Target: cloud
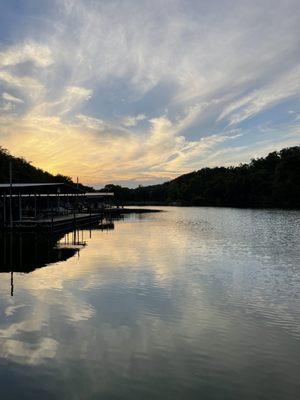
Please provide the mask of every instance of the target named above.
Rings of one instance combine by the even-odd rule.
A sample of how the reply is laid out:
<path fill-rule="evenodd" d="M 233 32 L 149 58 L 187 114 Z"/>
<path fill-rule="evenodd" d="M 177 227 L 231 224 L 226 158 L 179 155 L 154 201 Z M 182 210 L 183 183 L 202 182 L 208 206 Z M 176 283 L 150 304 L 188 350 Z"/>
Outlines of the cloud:
<path fill-rule="evenodd" d="M 84 102 L 89 100 L 92 96 L 92 90 L 83 87 L 75 86 L 70 86 L 66 88 L 65 93 L 62 97 L 62 98 L 52 104 L 55 106 L 59 106 L 60 110 L 58 112 L 60 115 L 71 111 L 77 107 L 79 105 Z M 49 109 L 51 106 L 51 104 L 48 104 Z"/>
<path fill-rule="evenodd" d="M 0 105 L 0 111 L 1 113 L 5 113 L 10 112 L 15 109 L 15 105 L 13 103 L 7 102 L 2 105 Z"/>
<path fill-rule="evenodd" d="M 0 89 L 3 93 L 0 120 L 3 145 L 18 155 L 27 157 L 37 165 L 75 177 L 79 175 L 85 183 L 101 184 L 111 181 L 141 183 L 163 180 L 202 166 L 227 164 L 230 153 L 233 161 L 248 161 L 252 150 L 263 146 L 261 151 L 299 141 L 297 134 L 290 136 L 291 129 L 286 109 L 298 110 L 300 98 L 300 55 L 299 50 L 300 20 L 299 3 L 295 0 L 272 2 L 268 0 L 245 5 L 241 2 L 214 0 L 210 2 L 177 1 L 153 2 L 120 1 L 100 2 L 76 0 L 57 0 L 56 7 L 44 8 L 48 24 L 42 28 L 33 17 L 30 28 L 23 25 L 16 38 L 22 37 L 22 41 L 8 44 L 0 43 Z M 261 126 L 271 126 L 267 133 L 262 130 Z M 236 158 L 235 147 L 243 156 Z"/>
<path fill-rule="evenodd" d="M 122 121 L 123 125 L 127 127 L 131 127 L 135 126 L 141 121 L 145 120 L 146 116 L 143 114 L 139 114 L 135 116 L 128 116 L 124 117 Z"/>
<path fill-rule="evenodd" d="M 0 81 L 2 81 L 10 87 L 13 87 L 21 90 L 25 95 L 34 100 L 38 100 L 44 92 L 44 88 L 43 84 L 36 79 L 26 76 L 17 76 L 5 71 L 0 71 Z"/>
<path fill-rule="evenodd" d="M 27 43 L 14 46 L 10 47 L 5 51 L 0 53 L 0 67 L 5 67 L 12 66 L 29 61 L 33 62 L 37 67 L 44 68 L 50 66 L 54 61 L 52 57 L 52 53 L 48 46 L 35 42 L 27 42 Z"/>
<path fill-rule="evenodd" d="M 218 118 L 218 122 L 228 116 L 230 125 L 235 125 L 261 112 L 266 109 L 271 107 L 283 100 L 299 94 L 300 88 L 300 68 L 296 67 L 294 70 L 278 78 L 268 86 L 264 88 L 254 90 L 252 93 L 230 104 L 225 108 L 223 110 L 221 114 Z"/>
<path fill-rule="evenodd" d="M 33 113 L 27 115 L 20 120 L 4 120 L 0 127 L 4 135 L 3 143 L 9 148 L 14 148 L 15 155 L 22 155 L 31 160 L 34 159 L 34 164 L 55 173 L 63 172 L 74 177 L 78 176 L 84 181 L 93 184 L 107 183 L 115 181 L 150 182 L 157 179 L 167 179 L 189 171 L 189 163 L 195 162 L 199 157 L 214 151 L 215 146 L 228 140 L 234 139 L 236 135 L 230 134 L 216 135 L 204 137 L 199 140 L 190 141 L 180 135 L 181 121 L 174 123 L 165 116 L 152 119 L 150 134 L 141 135 L 132 133 L 126 130 L 122 131 L 112 125 L 105 124 L 100 120 L 79 114 L 74 121 L 67 123 L 57 116 L 48 117 Z"/>
<path fill-rule="evenodd" d="M 2 95 L 2 98 L 5 100 L 15 103 L 19 104 L 20 103 L 24 103 L 24 101 L 16 97 L 11 95 L 8 93 L 4 92 Z"/>
<path fill-rule="evenodd" d="M 77 120 L 82 124 L 82 126 L 90 129 L 99 131 L 103 129 L 104 125 L 104 121 L 103 120 L 87 116 L 83 114 L 79 114 L 77 115 L 76 116 Z"/>
<path fill-rule="evenodd" d="M 82 99 L 86 100 L 90 98 L 92 93 L 92 90 L 84 88 L 85 87 L 71 86 L 67 88 L 67 92 L 68 94 L 71 98 L 76 97 L 74 98 Z"/>

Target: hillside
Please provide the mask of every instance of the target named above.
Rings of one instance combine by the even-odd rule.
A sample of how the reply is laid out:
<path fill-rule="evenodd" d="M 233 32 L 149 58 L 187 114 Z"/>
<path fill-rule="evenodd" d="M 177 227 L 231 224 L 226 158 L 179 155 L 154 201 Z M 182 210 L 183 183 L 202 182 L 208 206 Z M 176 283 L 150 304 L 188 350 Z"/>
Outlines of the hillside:
<path fill-rule="evenodd" d="M 70 177 L 59 174 L 53 175 L 39 168 L 35 167 L 25 160 L 25 159 L 12 156 L 6 149 L 0 147 L 0 183 L 9 183 L 9 167 L 11 161 L 12 165 L 12 172 L 13 182 L 17 183 L 21 183 L 25 182 L 30 183 L 43 183 L 60 182 L 72 185 L 76 185 L 75 184 Z M 91 188 L 79 184 L 80 188 L 91 190 Z"/>
<path fill-rule="evenodd" d="M 244 164 L 234 167 L 227 167 L 205 168 L 181 176 L 164 184 L 141 187 L 134 189 L 125 188 L 114 185 L 108 185 L 104 188 L 114 191 L 118 202 L 122 204 L 152 204 L 210 206 L 257 207 L 300 208 L 300 146 L 285 148 L 278 152 L 273 152 L 262 158 L 254 159 L 248 164 Z"/>
<path fill-rule="evenodd" d="M 292 208 L 300 209 L 300 146 L 285 148 L 278 152 L 273 152 L 262 158 L 254 159 L 248 164 L 244 164 L 234 167 L 227 167 L 205 168 L 181 176 L 171 181 L 156 185 L 146 186 L 133 189 L 111 184 L 105 186 L 104 190 L 114 191 L 116 200 L 120 204 L 156 204 L 193 206 L 210 206 Z M 13 177 L 13 182 L 60 182 L 75 185 L 71 178 L 60 174 L 54 175 L 33 166 L 23 158 L 14 157 L 6 150 L 0 147 L 0 183 L 9 183 L 9 164 L 12 163 Z M 80 184 L 81 188 L 91 191 L 95 189 Z"/>

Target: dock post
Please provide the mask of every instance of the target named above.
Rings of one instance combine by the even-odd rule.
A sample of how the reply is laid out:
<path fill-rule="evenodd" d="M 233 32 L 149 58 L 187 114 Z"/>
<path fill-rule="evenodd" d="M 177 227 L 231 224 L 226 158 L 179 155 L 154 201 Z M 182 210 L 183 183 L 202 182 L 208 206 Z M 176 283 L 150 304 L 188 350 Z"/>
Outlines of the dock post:
<path fill-rule="evenodd" d="M 7 195 L 3 194 L 3 225 L 6 226 L 6 196 Z"/>
<path fill-rule="evenodd" d="M 76 210 L 74 205 L 73 213 L 73 217 L 74 229 L 76 226 Z"/>
<path fill-rule="evenodd" d="M 13 269 L 14 271 L 13 264 L 13 234 L 11 230 L 10 233 L 10 250 L 9 259 L 9 263 L 11 270 L 11 278 L 10 282 L 11 286 L 11 296 L 13 296 L 14 291 L 13 274 Z"/>
<path fill-rule="evenodd" d="M 53 232 L 53 207 L 51 204 L 51 229 Z"/>
<path fill-rule="evenodd" d="M 14 227 L 13 226 L 13 222 L 12 209 L 12 163 L 10 160 L 9 167 L 9 172 L 10 188 L 10 200 L 9 204 L 10 214 L 10 228 Z"/>
<path fill-rule="evenodd" d="M 20 192 L 19 194 L 19 219 L 21 222 L 22 218 L 22 200 Z"/>
<path fill-rule="evenodd" d="M 36 219 L 37 215 L 37 201 L 36 192 L 34 195 L 34 216 Z"/>

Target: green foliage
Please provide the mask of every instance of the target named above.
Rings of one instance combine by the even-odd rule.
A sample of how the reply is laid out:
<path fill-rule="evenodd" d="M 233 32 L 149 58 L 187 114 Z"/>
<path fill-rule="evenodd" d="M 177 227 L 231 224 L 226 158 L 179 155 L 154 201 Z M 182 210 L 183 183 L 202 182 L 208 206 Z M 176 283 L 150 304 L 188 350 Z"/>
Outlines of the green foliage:
<path fill-rule="evenodd" d="M 119 203 L 127 204 L 131 203 L 150 204 L 167 204 L 211 206 L 248 207 L 265 207 L 300 208 L 300 146 L 283 149 L 278 152 L 273 152 L 264 158 L 253 159 L 249 164 L 243 164 L 239 166 L 226 168 L 222 167 L 212 168 L 206 168 L 180 176 L 172 181 L 159 185 L 140 187 L 134 189 L 124 188 L 120 186 L 108 185 L 105 189 L 115 191 L 115 196 Z"/>

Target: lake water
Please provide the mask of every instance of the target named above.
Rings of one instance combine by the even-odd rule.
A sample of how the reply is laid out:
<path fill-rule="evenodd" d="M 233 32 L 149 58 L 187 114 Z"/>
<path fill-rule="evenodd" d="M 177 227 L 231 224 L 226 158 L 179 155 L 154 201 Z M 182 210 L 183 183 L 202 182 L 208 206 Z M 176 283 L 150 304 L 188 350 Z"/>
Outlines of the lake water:
<path fill-rule="evenodd" d="M 300 398 L 300 211 L 248 210 L 221 208 L 170 208 L 161 213 L 130 215 L 116 223 L 113 230 L 71 233 L 64 237 L 2 236 L 0 287 L 0 370 L 1 398 L 6 399 L 199 399 L 241 399 L 296 400 Z"/>

